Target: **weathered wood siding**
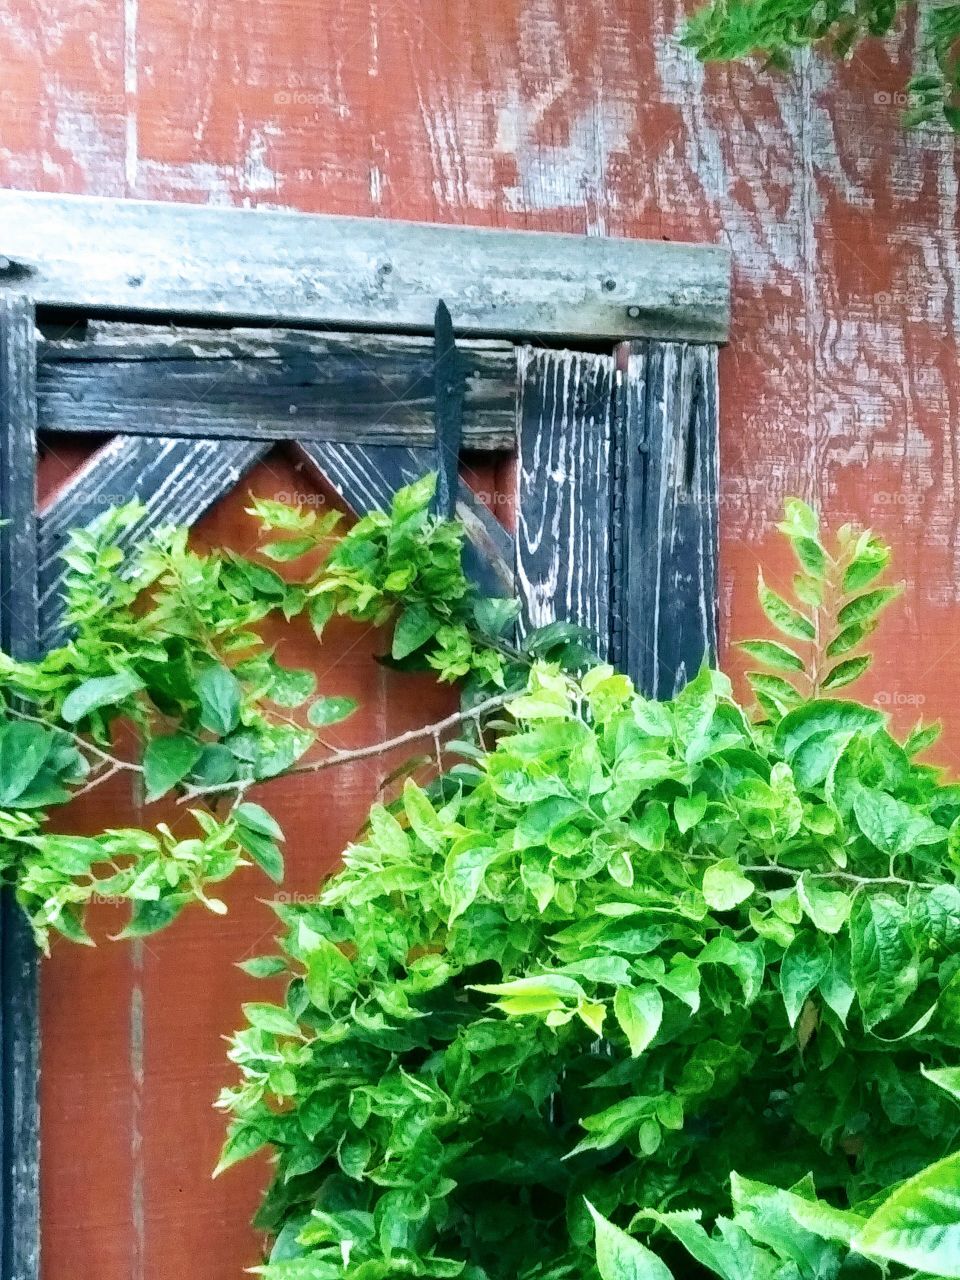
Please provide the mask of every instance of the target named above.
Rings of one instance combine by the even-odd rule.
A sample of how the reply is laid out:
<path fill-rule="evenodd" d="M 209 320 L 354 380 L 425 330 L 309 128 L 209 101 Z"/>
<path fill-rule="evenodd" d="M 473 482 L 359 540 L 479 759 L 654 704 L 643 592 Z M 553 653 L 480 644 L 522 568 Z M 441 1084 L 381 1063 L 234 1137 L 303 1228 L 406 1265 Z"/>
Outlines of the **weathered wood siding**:
<path fill-rule="evenodd" d="M 898 570 L 911 587 L 878 636 L 879 661 L 866 689 L 905 726 L 920 714 L 942 716 L 948 729 L 939 758 L 960 766 L 960 670 L 955 662 L 960 609 L 959 169 L 954 138 L 929 131 L 904 135 L 897 117 L 916 33 L 909 29 L 842 66 L 803 58 L 792 76 L 699 66 L 672 40 L 684 10 L 671 0 L 507 0 L 481 5 L 463 0 L 261 0 L 256 6 L 198 0 L 51 0 L 14 6 L 0 27 L 0 183 L 19 188 L 242 205 L 727 244 L 735 263 L 732 339 L 721 354 L 720 585 L 722 643 L 759 625 L 753 593 L 758 559 L 766 559 L 771 582 L 788 575 L 770 528 L 786 493 L 817 501 L 831 518 L 870 520 L 896 542 Z M 58 1017 L 60 1077 L 49 1073 L 45 1101 L 74 1137 L 76 1184 L 45 1183 L 49 1200 L 65 1194 L 63 1228 L 48 1243 L 49 1255 L 75 1274 L 79 1240 L 73 1233 L 92 1103 L 70 1067 L 103 1036 L 129 1039 L 142 1095 L 153 1061 L 164 1058 L 158 1030 L 137 1059 L 136 991 L 181 1000 L 188 1017 L 169 1021 L 174 1040 L 193 1035 L 192 999 L 216 978 L 221 957 L 194 952 L 190 967 L 163 941 L 160 956 L 109 980 L 86 1017 L 70 1019 L 77 992 L 98 979 L 97 959 L 58 947 L 56 957 L 77 979 L 45 988 L 45 1016 Z M 98 1129 L 98 1142 L 116 1142 L 118 1161 L 140 1159 L 139 1192 L 182 1200 L 206 1173 L 214 1142 L 195 1150 L 189 1130 L 144 1172 L 142 1151 L 165 1129 L 158 1115 L 146 1139 L 126 1111 Z M 222 1073 L 218 1044 L 202 1081 L 178 1059 L 167 1064 L 171 1088 L 210 1098 Z M 147 1256 L 100 1258 L 97 1277 L 161 1275 L 162 1241 Z M 189 1248 L 216 1224 L 170 1214 L 167 1233 Z M 86 1225 L 112 1248 L 114 1223 L 131 1221 L 126 1200 L 112 1219 Z M 224 1201 L 221 1234 L 241 1204 Z M 338 818 L 330 842 L 349 832 L 349 819 Z M 303 806 L 305 830 L 318 826 L 310 805 Z M 145 1249 L 142 1209 L 132 1228 Z M 237 1274 L 232 1256 L 217 1277 Z M 104 1000 L 115 987 L 115 1018 Z"/>

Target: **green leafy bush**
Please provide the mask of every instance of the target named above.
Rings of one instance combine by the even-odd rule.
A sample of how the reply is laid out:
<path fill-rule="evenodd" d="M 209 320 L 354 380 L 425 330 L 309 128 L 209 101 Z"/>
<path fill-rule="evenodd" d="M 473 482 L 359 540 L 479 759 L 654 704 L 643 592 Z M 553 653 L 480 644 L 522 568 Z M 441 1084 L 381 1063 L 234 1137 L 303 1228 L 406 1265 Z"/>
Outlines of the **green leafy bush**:
<path fill-rule="evenodd" d="M 308 616 L 319 638 L 333 615 L 391 626 L 394 665 L 434 669 L 444 681 L 464 680 L 468 703 L 505 687 L 527 660 L 501 638 L 515 611 L 510 602 L 481 599 L 461 570 L 462 527 L 430 514 L 435 477 L 428 476 L 396 494 L 390 513 L 374 512 L 337 536 L 338 513 L 322 515 L 256 499 L 250 509 L 268 536 L 261 553 L 278 563 L 306 559 L 308 568 L 298 580 L 286 580 L 261 560 L 242 558 L 228 551 L 201 556 L 187 547 L 187 529 L 160 529 L 129 554 L 120 543 L 144 513 L 136 503 L 106 513 L 88 528 L 73 532 L 65 555 L 64 616 L 69 638 L 37 662 L 20 662 L 0 653 L 0 878 L 14 890 L 44 948 L 51 929 L 79 942 L 90 942 L 83 920 L 90 901 L 112 899 L 131 902 L 131 919 L 122 936 L 147 934 L 168 924 L 192 901 L 221 913 L 226 907 L 205 889 L 252 860 L 278 881 L 283 876 L 280 827 L 258 806 L 243 802 L 249 786 L 292 771 L 308 772 L 340 761 L 343 752 L 316 756 L 317 729 L 341 721 L 355 709 L 354 701 L 334 692 L 316 694 L 313 672 L 284 668 L 256 629 L 269 615 Z M 44 828 L 46 812 L 121 771 L 139 780 L 149 803 L 172 793 L 194 805 L 195 834 L 177 841 L 167 828 L 111 830 L 93 837 L 51 835 Z M 133 743 L 125 755 L 113 744 L 119 724 L 133 729 Z M 221 799 L 232 801 L 226 813 L 214 812 Z"/>
<path fill-rule="evenodd" d="M 272 1280 L 462 1275 L 467 1280 L 519 1280 L 600 1275 L 606 1280 L 713 1272 L 727 1280 L 816 1280 L 881 1273 L 889 1261 L 933 1275 L 960 1276 L 958 1053 L 960 1034 L 960 790 L 914 757 L 934 736 L 923 728 L 901 744 L 876 708 L 823 695 L 866 669 L 858 649 L 896 589 L 876 585 L 889 555 L 877 538 L 845 528 L 829 553 L 809 509 L 791 502 L 783 527 L 797 554 L 796 604 L 760 584 L 760 604 L 785 641 L 748 642 L 747 652 L 784 675 L 753 674 L 760 712 L 748 715 L 722 674 L 705 669 L 669 704 L 646 701 L 611 667 L 595 666 L 579 677 L 543 662 L 507 707 L 491 748 L 461 743 L 462 762 L 425 791 L 409 780 L 393 809 L 379 807 L 314 905 L 278 908 L 285 927 L 276 953 L 250 962 L 250 972 L 289 977 L 284 1004 L 253 1003 L 229 1051 L 241 1078 L 219 1101 L 232 1120 L 221 1169 L 269 1144 L 275 1173 L 258 1221 L 277 1235 L 265 1273 Z"/>
<path fill-rule="evenodd" d="M 817 0 L 712 0 L 688 21 L 681 40 L 706 61 L 729 61 L 760 54 L 777 68 L 788 68 L 793 51 L 807 46 L 826 46 L 836 57 L 847 58 L 864 39 L 889 34 L 899 13 L 910 7 L 911 0 L 832 0 L 825 4 Z M 929 7 L 921 16 L 923 34 L 915 72 L 907 86 L 912 100 L 903 115 L 905 125 L 914 126 L 940 120 L 957 132 L 960 125 L 960 4 L 948 3 Z"/>
<path fill-rule="evenodd" d="M 713 1273 L 725 1280 L 858 1280 L 886 1274 L 960 1278 L 960 792 L 918 756 L 936 740 L 935 725 L 896 740 L 878 709 L 834 696 L 869 668 L 865 642 L 898 588 L 882 584 L 890 553 L 871 533 L 842 528 L 828 550 L 811 510 L 791 501 L 782 526 L 799 563 L 790 594 L 759 581 L 759 602 L 778 637 L 745 642 L 756 706 L 741 706 L 723 674 L 705 669 L 670 703 L 647 701 L 619 674 L 591 658 L 577 629 L 558 624 L 513 641 L 514 604 L 477 597 L 459 565 L 463 530 L 430 514 L 430 476 L 340 536 L 332 518 L 255 500 L 268 560 L 304 566 L 291 582 L 257 559 L 190 552 L 184 530 L 162 531 L 131 556 L 119 544 L 141 512 L 124 507 L 74 535 L 67 556 L 67 643 L 35 663 L 0 661 L 0 866 L 43 944 L 50 928 L 85 942 L 84 909 L 95 894 L 131 901 L 130 935 L 165 927 L 192 900 L 224 910 L 207 889 L 249 861 L 282 878 L 282 826 L 247 794 L 252 785 L 341 763 L 357 753 L 329 749 L 313 731 L 350 714 L 351 700 L 278 663 L 257 629 L 268 615 L 308 615 L 320 638 L 333 615 L 391 626 L 389 662 L 464 681 L 464 711 L 421 730 L 428 739 L 460 723 L 453 765 L 425 789 L 408 778 L 394 803 L 380 805 L 314 903 L 277 907 L 283 928 L 276 951 L 243 964 L 253 976 L 286 979 L 286 996 L 250 1003 L 229 1051 L 240 1078 L 219 1100 L 231 1123 L 219 1170 L 270 1147 L 275 1174 L 258 1219 L 276 1238 L 262 1272 L 272 1280 L 384 1280 L 399 1275 L 477 1280 L 659 1280 Z M 79 837 L 46 832 L 45 811 L 124 769 L 139 778 L 149 799 L 174 796 L 193 805 L 197 834 L 177 840 L 165 825 Z M 134 732 L 126 755 L 115 744 L 120 723 Z"/>

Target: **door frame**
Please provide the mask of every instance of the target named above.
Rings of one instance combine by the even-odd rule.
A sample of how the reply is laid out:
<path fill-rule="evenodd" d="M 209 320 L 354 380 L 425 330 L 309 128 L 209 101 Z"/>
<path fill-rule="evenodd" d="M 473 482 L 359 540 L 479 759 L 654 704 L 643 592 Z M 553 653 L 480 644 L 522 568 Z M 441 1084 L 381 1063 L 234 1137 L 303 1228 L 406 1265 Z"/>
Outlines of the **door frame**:
<path fill-rule="evenodd" d="M 504 580 L 504 564 L 513 563 L 527 623 L 538 626 L 556 617 L 596 629 L 601 650 L 652 696 L 670 696 L 716 648 L 717 464 L 717 350 L 730 334 L 730 254 L 723 248 L 5 191 L 0 193 L 0 517 L 0 644 L 16 657 L 34 657 L 43 639 L 37 591 L 65 527 L 38 518 L 35 501 L 38 426 L 64 426 L 68 396 L 57 399 L 54 348 L 38 345 L 37 312 L 184 321 L 226 328 L 251 322 L 292 329 L 302 352 L 347 338 L 406 367 L 424 353 L 404 334 L 431 334 L 439 299 L 451 306 L 452 332 L 468 357 L 482 348 L 481 337 L 517 343 L 515 374 L 519 518 L 516 539 L 510 539 L 463 484 L 449 499 L 468 528 L 475 571 L 486 583 Z M 36 952 L 29 929 L 9 894 L 0 905 L 0 1274 L 7 1280 L 38 1280 L 40 1239 L 38 1078 L 40 1033 Z M 447 433 L 455 416 L 436 377 L 426 426 L 413 405 L 393 434 L 344 438 L 343 430 L 290 430 L 306 460 L 323 472 L 355 511 L 374 505 L 451 448 Z M 279 437 L 234 424 L 231 430 L 159 428 L 146 421 L 99 464 L 103 476 L 136 475 L 139 449 L 166 449 L 182 463 L 205 444 L 236 452 L 240 467 Z M 188 522 L 223 494 L 223 488 L 186 485 L 165 520 Z M 435 369 L 445 359 L 436 344 Z"/>

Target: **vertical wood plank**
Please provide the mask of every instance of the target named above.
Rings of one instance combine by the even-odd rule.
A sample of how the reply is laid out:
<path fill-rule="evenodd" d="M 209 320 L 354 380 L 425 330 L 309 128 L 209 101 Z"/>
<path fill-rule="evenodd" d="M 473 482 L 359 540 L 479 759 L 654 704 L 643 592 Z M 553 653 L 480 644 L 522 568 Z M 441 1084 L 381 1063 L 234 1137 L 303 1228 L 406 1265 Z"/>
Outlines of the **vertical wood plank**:
<path fill-rule="evenodd" d="M 439 515 L 449 519 L 455 514 L 458 483 L 458 468 L 461 449 L 464 401 L 466 388 L 465 369 L 462 357 L 456 345 L 451 315 L 445 303 L 441 300 L 436 307 L 434 333 L 434 410 L 436 441 L 435 447 L 437 480 L 434 507 Z"/>
<path fill-rule="evenodd" d="M 717 350 L 713 345 L 653 342 L 621 345 L 616 354 L 621 377 L 616 430 L 616 536 L 614 546 L 614 658 L 644 693 L 665 699 L 674 695 L 696 672 L 705 657 L 715 659 L 717 648 L 717 602 L 718 477 Z"/>
<path fill-rule="evenodd" d="M 517 589 L 522 601 L 521 628 L 530 629 L 558 620 L 578 623 L 593 632 L 600 657 L 609 653 L 612 476 L 611 459 L 611 430 L 615 377 L 612 357 L 525 347 L 519 353 L 518 531 L 516 545 Z"/>
<path fill-rule="evenodd" d="M 36 1280 L 39 1269 L 39 1118 L 37 1094 L 39 1055 L 38 980 L 36 948 L 26 920 L 10 894 L 4 892 L 0 909 L 0 1255 L 0 1274 L 6 1280 Z M 7 523 L 0 527 L 0 642 L 5 651 L 19 658 L 34 658 L 38 641 L 35 498 L 36 480 L 36 356 L 34 308 L 25 298 L 0 294 L 0 516 Z"/>

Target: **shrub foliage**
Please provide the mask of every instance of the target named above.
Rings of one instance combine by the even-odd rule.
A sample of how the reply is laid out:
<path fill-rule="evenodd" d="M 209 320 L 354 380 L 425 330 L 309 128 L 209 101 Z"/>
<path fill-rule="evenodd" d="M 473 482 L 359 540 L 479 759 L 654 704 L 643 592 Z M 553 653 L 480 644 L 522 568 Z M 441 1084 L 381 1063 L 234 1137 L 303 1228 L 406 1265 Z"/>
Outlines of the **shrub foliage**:
<path fill-rule="evenodd" d="M 314 731 L 350 713 L 350 701 L 279 664 L 256 630 L 268 614 L 308 615 L 320 636 L 333 614 L 391 625 L 391 664 L 431 668 L 465 686 L 461 737 L 444 748 L 452 765 L 426 787 L 407 777 L 394 801 L 378 807 L 314 903 L 277 906 L 282 928 L 275 950 L 243 965 L 268 984 L 229 1046 L 238 1079 L 218 1100 L 230 1123 L 219 1171 L 268 1147 L 274 1174 L 258 1219 L 276 1240 L 260 1271 L 272 1280 L 388 1280 L 395 1276 L 506 1280 L 658 1280 L 712 1273 L 724 1280 L 828 1280 L 893 1274 L 960 1278 L 960 789 L 919 758 L 937 735 L 924 725 L 899 742 L 876 707 L 835 697 L 870 665 L 863 644 L 897 589 L 882 583 L 890 553 L 872 534 L 844 527 L 828 549 L 811 510 L 791 501 L 782 526 L 799 564 L 789 593 L 760 579 L 759 601 L 777 636 L 746 643 L 755 706 L 741 705 L 724 675 L 706 668 L 670 703 L 647 701 L 622 674 L 589 658 L 576 629 L 556 625 L 514 643 L 512 604 L 476 597 L 460 569 L 461 529 L 430 515 L 430 478 L 339 537 L 332 519 L 255 501 L 269 560 L 306 566 L 292 582 L 257 559 L 191 553 L 183 531 L 165 531 L 126 557 L 119 538 L 140 512 L 123 508 L 73 537 L 66 590 L 70 640 L 36 664 L 2 660 L 8 710 L 0 726 L 0 864 L 43 944 L 51 928 L 85 942 L 84 907 L 95 892 L 131 900 L 130 934 L 165 926 L 192 900 L 223 910 L 207 887 L 249 861 L 282 878 L 281 824 L 246 793 L 274 776 L 338 763 Z M 197 836 L 177 841 L 165 826 L 78 838 L 47 833 L 44 812 L 121 769 L 138 774 L 150 799 L 173 794 L 194 805 Z M 136 748 L 123 756 L 114 744 L 120 721 L 133 726 Z"/>

